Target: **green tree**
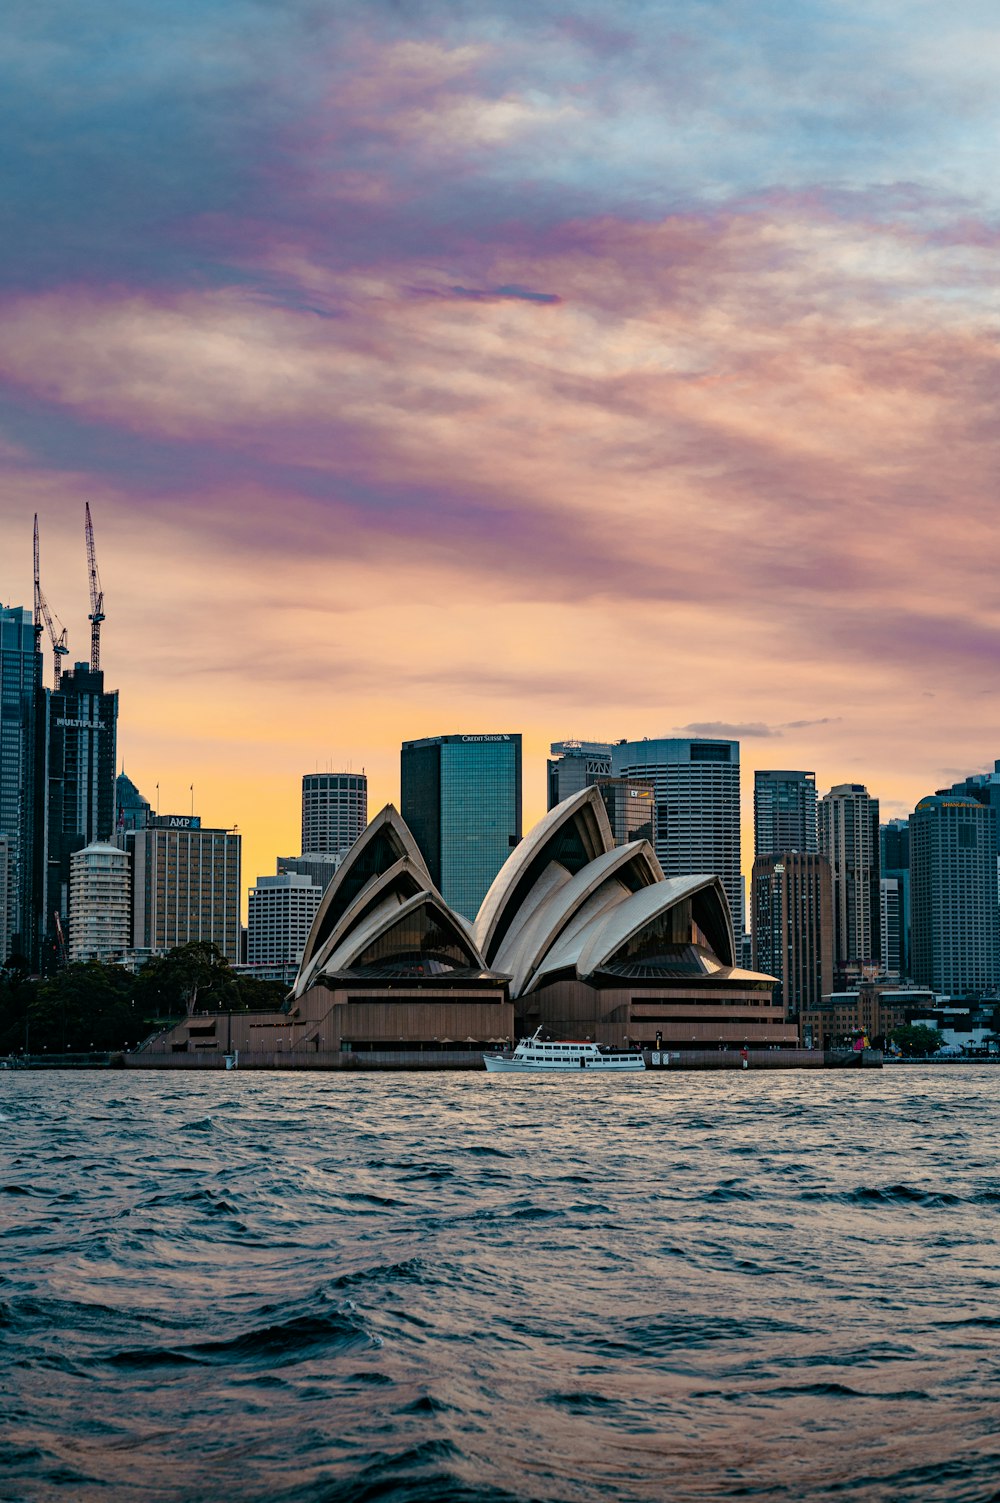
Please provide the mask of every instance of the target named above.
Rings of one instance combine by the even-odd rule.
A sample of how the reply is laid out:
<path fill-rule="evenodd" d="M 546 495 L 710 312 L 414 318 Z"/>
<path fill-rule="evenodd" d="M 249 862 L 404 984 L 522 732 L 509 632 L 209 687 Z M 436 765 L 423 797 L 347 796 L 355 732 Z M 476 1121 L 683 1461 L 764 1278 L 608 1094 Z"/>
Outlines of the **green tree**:
<path fill-rule="evenodd" d="M 23 1051 L 27 1045 L 30 1051 L 30 1026 L 29 1009 L 35 995 L 37 983 L 29 976 L 26 964 L 12 959 L 0 972 L 0 1056 Z"/>
<path fill-rule="evenodd" d="M 920 1024 L 907 1024 L 896 1028 L 891 1035 L 892 1042 L 898 1045 L 905 1057 L 923 1057 L 935 1053 L 943 1045 L 943 1035 L 938 1029 Z"/>
<path fill-rule="evenodd" d="M 137 1042 L 141 1023 L 133 1006 L 135 978 L 123 968 L 91 962 L 68 965 L 39 983 L 28 1009 L 30 1052 L 68 1053 L 117 1050 Z"/>
<path fill-rule="evenodd" d="M 198 1011 L 213 1008 L 235 1008 L 239 1006 L 238 979 L 217 945 L 204 942 L 192 942 L 150 959 L 136 976 L 136 991 L 144 1016 L 150 1019 L 174 1019 L 183 1016 L 192 1002 Z"/>
<path fill-rule="evenodd" d="M 289 988 L 285 983 L 271 980 L 264 980 L 252 977 L 240 976 L 238 982 L 241 1009 L 252 1011 L 276 1011 L 280 1010 L 288 994 Z"/>
<path fill-rule="evenodd" d="M 164 1022 L 184 1016 L 190 1004 L 198 1012 L 278 1010 L 288 990 L 282 983 L 238 975 L 216 945 L 202 942 L 192 942 L 149 960 L 136 977 L 136 993 L 144 1017 L 154 1026 L 156 1021 Z"/>

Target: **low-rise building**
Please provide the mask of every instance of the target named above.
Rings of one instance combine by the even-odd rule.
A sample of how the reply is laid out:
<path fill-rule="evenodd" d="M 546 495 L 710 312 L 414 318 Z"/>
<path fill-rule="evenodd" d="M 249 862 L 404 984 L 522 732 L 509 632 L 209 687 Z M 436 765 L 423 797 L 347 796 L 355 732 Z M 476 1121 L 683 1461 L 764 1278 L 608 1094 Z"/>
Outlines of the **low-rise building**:
<path fill-rule="evenodd" d="M 884 1047 L 894 1029 L 912 1022 L 916 1014 L 935 1004 L 935 995 L 931 989 L 870 982 L 849 990 L 828 994 L 801 1013 L 802 1044 L 806 1048 L 826 1049 L 849 1045 L 857 1033 L 864 1033 L 874 1047 Z"/>

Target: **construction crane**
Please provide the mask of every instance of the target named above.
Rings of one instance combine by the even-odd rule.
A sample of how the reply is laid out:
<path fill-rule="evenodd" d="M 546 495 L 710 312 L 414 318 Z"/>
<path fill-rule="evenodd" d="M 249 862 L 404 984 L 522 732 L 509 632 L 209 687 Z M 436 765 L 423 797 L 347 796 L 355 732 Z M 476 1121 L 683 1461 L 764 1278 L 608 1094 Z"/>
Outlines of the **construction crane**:
<path fill-rule="evenodd" d="M 100 627 L 105 618 L 103 607 L 103 593 L 97 566 L 92 523 L 89 502 L 85 502 L 85 530 L 90 590 L 91 612 L 87 619 L 91 622 L 91 655 L 90 666 L 93 673 L 100 670 Z"/>
<path fill-rule="evenodd" d="M 61 965 L 65 967 L 68 963 L 68 949 L 59 911 L 53 911 L 53 917 L 57 940 L 57 951 Z"/>
<path fill-rule="evenodd" d="M 61 680 L 61 659 L 68 654 L 67 631 L 56 618 L 59 628 L 57 633 L 56 625 L 40 584 L 40 559 L 38 517 L 35 513 L 34 522 L 33 555 L 34 569 L 34 628 L 37 652 L 40 647 L 40 640 L 44 626 L 48 631 L 54 656 L 54 690 L 59 691 Z"/>

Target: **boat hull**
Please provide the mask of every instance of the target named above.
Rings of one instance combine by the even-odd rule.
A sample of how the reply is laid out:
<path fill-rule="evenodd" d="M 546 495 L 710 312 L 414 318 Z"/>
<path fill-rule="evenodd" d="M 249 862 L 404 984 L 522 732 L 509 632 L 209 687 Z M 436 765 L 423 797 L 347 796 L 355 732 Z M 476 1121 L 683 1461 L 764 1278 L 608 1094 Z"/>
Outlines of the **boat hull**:
<path fill-rule="evenodd" d="M 642 1072 L 645 1068 L 645 1060 L 641 1054 L 605 1059 L 582 1056 L 554 1061 L 519 1060 L 509 1057 L 484 1055 L 485 1068 L 491 1073 L 577 1073 L 586 1072 L 619 1074 Z"/>

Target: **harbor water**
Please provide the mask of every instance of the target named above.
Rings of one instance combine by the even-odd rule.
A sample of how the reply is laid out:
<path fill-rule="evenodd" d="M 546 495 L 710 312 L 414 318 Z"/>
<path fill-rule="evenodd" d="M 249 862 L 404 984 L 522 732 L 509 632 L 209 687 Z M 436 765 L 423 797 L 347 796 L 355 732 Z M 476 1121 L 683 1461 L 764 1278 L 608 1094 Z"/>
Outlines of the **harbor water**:
<path fill-rule="evenodd" d="M 999 1068 L 910 1066 L 875 1071 L 749 1072 L 642 1076 L 336 1075 L 14 1072 L 0 1076 L 0 1122 L 5 1162 L 0 1189 L 0 1318 L 4 1352 L 0 1498 L 243 1503 L 597 1503 L 610 1500 L 804 1499 L 979 1503 L 1000 1497 L 1000 1269 Z"/>

